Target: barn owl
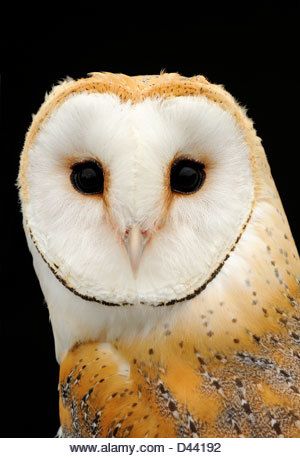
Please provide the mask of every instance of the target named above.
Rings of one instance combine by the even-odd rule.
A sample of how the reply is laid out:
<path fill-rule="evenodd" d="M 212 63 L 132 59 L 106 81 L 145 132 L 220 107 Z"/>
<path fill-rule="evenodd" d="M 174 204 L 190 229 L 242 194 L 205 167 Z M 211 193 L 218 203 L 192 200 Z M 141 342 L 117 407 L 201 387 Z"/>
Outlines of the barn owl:
<path fill-rule="evenodd" d="M 60 364 L 59 382 L 61 434 L 66 437 L 300 437 L 300 360 L 299 257 L 261 143 L 246 112 L 222 86 L 209 83 L 203 76 L 188 78 L 175 74 L 130 77 L 118 74 L 94 73 L 83 79 L 64 81 L 53 89 L 36 115 L 27 134 L 20 162 L 19 183 L 25 233 L 37 276 L 47 303 L 54 334 L 57 359 Z"/>

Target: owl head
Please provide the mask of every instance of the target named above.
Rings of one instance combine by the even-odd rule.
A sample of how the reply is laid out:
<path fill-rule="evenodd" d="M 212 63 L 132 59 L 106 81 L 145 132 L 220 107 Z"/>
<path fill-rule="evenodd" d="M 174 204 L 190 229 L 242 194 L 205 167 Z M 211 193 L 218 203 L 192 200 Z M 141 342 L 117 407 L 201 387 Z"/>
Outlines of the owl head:
<path fill-rule="evenodd" d="M 49 308 L 54 331 L 58 358 L 76 342 L 100 337 L 107 339 L 126 333 L 145 332 L 156 324 L 166 313 L 170 315 L 196 297 L 211 285 L 235 249 L 249 221 L 258 191 L 265 188 L 263 169 L 268 168 L 264 155 L 257 152 L 259 141 L 244 111 L 221 86 L 211 84 L 203 77 L 185 78 L 177 74 L 131 77 L 120 75 L 94 73 L 85 79 L 65 81 L 53 89 L 35 117 L 27 134 L 20 165 L 19 182 L 25 231 L 37 274 Z"/>

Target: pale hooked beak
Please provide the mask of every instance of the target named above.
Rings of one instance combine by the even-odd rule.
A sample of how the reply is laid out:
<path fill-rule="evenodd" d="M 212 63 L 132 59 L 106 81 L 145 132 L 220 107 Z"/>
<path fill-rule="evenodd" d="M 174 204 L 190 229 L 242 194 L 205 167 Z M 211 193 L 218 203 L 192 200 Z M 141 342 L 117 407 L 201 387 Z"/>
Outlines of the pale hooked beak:
<path fill-rule="evenodd" d="M 139 225 L 134 225 L 128 230 L 127 230 L 124 238 L 125 246 L 126 247 L 130 262 L 133 273 L 136 275 L 140 262 L 144 248 L 146 244 L 149 239 L 149 237 L 145 231 L 142 231 Z"/>

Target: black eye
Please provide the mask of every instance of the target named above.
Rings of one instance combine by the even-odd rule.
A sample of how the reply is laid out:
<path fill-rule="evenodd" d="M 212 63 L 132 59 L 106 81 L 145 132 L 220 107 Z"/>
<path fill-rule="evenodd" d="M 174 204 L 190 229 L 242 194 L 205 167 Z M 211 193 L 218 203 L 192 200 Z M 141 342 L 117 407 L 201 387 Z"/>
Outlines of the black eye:
<path fill-rule="evenodd" d="M 174 162 L 171 169 L 170 182 L 171 188 L 173 192 L 184 194 L 188 194 L 196 192 L 201 186 L 205 180 L 205 176 L 204 165 L 196 161 L 186 159 L 182 159 Z"/>
<path fill-rule="evenodd" d="M 87 161 L 79 163 L 73 165 L 71 174 L 70 178 L 73 185 L 75 189 L 82 193 L 87 194 L 98 194 L 103 193 L 104 181 L 104 177 L 103 170 L 100 164 L 94 161 Z"/>

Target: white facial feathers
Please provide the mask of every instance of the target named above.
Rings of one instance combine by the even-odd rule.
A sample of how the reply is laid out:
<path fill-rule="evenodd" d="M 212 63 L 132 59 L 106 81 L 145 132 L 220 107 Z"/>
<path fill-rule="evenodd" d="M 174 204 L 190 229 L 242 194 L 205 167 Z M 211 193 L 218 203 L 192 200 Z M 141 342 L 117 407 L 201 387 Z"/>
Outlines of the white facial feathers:
<path fill-rule="evenodd" d="M 250 214 L 253 197 L 253 185 L 249 150 L 241 130 L 231 115 L 216 104 L 203 97 L 179 97 L 168 99 L 148 99 L 137 104 L 123 103 L 115 95 L 80 93 L 70 97 L 58 107 L 42 125 L 29 153 L 27 176 L 29 191 L 29 202 L 24 205 L 24 216 L 37 248 L 57 277 L 78 294 L 91 300 L 120 304 L 141 302 L 149 305 L 176 300 L 191 294 L 209 279 L 232 248 Z M 199 191 L 189 196 L 172 195 L 168 189 L 170 164 L 181 155 L 204 163 L 206 174 L 205 183 Z M 103 165 L 108 180 L 105 204 L 102 197 L 82 195 L 74 189 L 70 181 L 70 168 L 73 162 L 94 159 Z M 151 235 L 144 248 L 136 276 L 132 272 L 122 237 L 127 228 L 137 224 Z M 46 300 L 51 302 L 51 291 L 47 291 Z"/>

